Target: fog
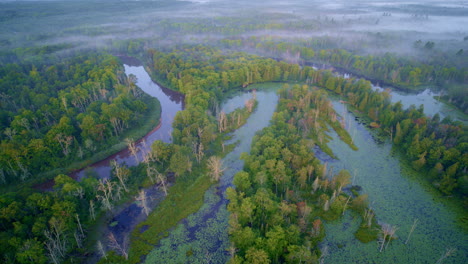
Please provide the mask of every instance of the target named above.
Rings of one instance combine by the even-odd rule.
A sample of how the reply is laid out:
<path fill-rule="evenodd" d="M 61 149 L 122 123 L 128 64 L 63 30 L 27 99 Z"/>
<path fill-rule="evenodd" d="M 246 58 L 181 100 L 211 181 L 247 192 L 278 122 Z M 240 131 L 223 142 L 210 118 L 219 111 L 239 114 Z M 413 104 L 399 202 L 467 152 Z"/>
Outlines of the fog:
<path fill-rule="evenodd" d="M 468 41 L 463 40 L 468 34 L 468 1 L 370 1 L 366 0 L 344 1 L 288 1 L 274 0 L 256 1 L 202 0 L 174 1 L 168 0 L 136 1 L 93 0 L 71 1 L 10 1 L 0 0 L 0 51 L 7 52 L 20 48 L 68 44 L 67 49 L 75 49 L 101 47 L 108 47 L 121 40 L 140 39 L 150 39 L 161 45 L 168 45 L 197 42 L 207 38 L 211 39 L 234 38 L 250 36 L 272 36 L 289 39 L 299 38 L 303 39 L 326 38 L 334 40 L 336 47 L 343 48 L 362 54 L 393 52 L 405 55 L 415 55 L 414 44 L 416 40 L 436 42 L 434 49 L 443 52 L 454 53 L 461 49 L 467 49 Z M 167 23 L 181 23 L 179 32 L 167 27 Z M 251 25 L 282 25 L 282 28 L 255 28 Z M 206 27 L 203 32 L 190 32 L 194 25 Z M 223 32 L 222 28 L 234 28 L 236 31 Z"/>

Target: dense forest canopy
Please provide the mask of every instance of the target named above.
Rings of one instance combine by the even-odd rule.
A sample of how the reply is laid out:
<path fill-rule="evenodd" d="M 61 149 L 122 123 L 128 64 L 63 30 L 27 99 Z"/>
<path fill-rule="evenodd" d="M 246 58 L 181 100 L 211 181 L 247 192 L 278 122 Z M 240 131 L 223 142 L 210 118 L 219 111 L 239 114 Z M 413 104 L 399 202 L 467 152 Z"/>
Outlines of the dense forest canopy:
<path fill-rule="evenodd" d="M 222 157 L 236 146 L 224 144 L 232 132 L 244 125 L 257 106 L 255 94 L 235 111 L 226 114 L 219 107 L 228 96 L 260 83 L 276 83 L 284 87 L 278 91 L 279 101 L 270 125 L 254 137 L 251 150 L 241 155 L 244 165 L 232 180 L 233 187 L 226 190 L 231 263 L 317 263 L 324 260 L 320 244 L 326 234 L 324 222 L 339 219 L 349 208 L 360 222 L 355 238 L 364 243 L 379 239 L 379 250 L 383 251 L 395 238 L 396 227 L 379 222 L 365 195 L 358 186 L 350 186 L 351 173 L 345 170 L 333 173 L 314 155 L 317 149 L 336 159 L 329 145 L 332 132 L 353 151 L 359 151 L 341 116 L 334 109 L 328 96 L 337 96 L 356 115 L 368 122 L 376 137 L 392 145 L 404 163 L 441 196 L 455 200 L 466 209 L 468 205 L 468 130 L 466 122 L 426 115 L 421 104 L 403 108 L 401 102 L 392 103 L 390 89 L 416 92 L 429 88 L 438 94 L 437 99 L 468 115 L 468 32 L 466 28 L 468 9 L 466 3 L 454 1 L 340 1 L 272 0 L 260 1 L 197 0 L 189 1 L 156 0 L 130 1 L 96 0 L 69 1 L 63 0 L 0 1 L 0 166 L 0 260 L 6 263 L 82 263 L 91 255 L 94 262 L 107 263 L 140 263 L 147 255 L 150 262 L 158 257 L 152 251 L 173 227 L 203 206 L 205 192 L 220 181 L 224 171 Z M 125 74 L 120 57 L 128 55 L 140 59 L 152 79 L 184 96 L 184 110 L 177 112 L 172 124 L 171 143 L 156 141 L 135 167 L 111 161 L 111 178 L 103 179 L 91 172 L 78 182 L 65 174 L 107 157 L 126 146 L 138 162 L 135 141 L 158 124 L 161 117 L 160 103 L 136 86 L 135 76 Z M 108 222 L 118 207 L 136 200 L 148 219 L 136 227 L 128 238 L 87 236 Z M 152 212 L 147 204 L 145 188 L 156 185 L 164 199 Z M 52 179 L 53 189 L 43 190 L 34 185 Z M 370 81 L 382 84 L 383 91 L 373 89 Z M 454 253 L 448 249 L 440 262 Z M 351 78 L 340 75 L 340 71 L 353 74 Z M 188 249 L 186 258 L 194 252 Z"/>
<path fill-rule="evenodd" d="M 1 180 L 4 184 L 26 180 L 33 175 L 60 167 L 75 160 L 91 156 L 97 149 L 115 144 L 115 139 L 126 129 L 140 119 L 148 107 L 142 100 L 144 94 L 123 74 L 122 67 L 117 58 L 107 55 L 90 54 L 80 56 L 54 64 L 34 65 L 8 64 L 1 69 L 2 105 L 0 112 L 2 119 L 0 126 L 1 132 Z"/>

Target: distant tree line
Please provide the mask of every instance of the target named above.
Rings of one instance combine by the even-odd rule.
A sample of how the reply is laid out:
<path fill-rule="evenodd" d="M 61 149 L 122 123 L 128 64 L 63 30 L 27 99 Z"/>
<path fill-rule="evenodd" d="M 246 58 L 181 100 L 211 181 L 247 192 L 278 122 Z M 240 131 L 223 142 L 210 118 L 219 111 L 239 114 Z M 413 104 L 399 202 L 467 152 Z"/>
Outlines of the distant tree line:
<path fill-rule="evenodd" d="M 464 84 L 468 82 L 468 69 L 465 64 L 461 67 L 457 67 L 443 56 L 432 58 L 430 62 L 421 62 L 415 59 L 402 57 L 395 54 L 387 53 L 383 55 L 369 55 L 363 56 L 354 54 L 344 49 L 336 49 L 314 48 L 318 45 L 319 40 L 303 40 L 296 43 L 289 43 L 279 40 L 264 39 L 255 37 L 250 38 L 230 39 L 224 39 L 220 41 L 220 45 L 225 48 L 242 49 L 272 57 L 279 58 L 283 58 L 292 62 L 306 64 L 314 62 L 319 63 L 326 63 L 333 66 L 341 68 L 348 72 L 362 76 L 392 86 L 407 90 L 416 90 L 423 85 L 435 85 L 441 88 L 447 99 L 467 114 L 468 106 L 462 98 L 468 97 L 468 89 L 463 89 Z"/>

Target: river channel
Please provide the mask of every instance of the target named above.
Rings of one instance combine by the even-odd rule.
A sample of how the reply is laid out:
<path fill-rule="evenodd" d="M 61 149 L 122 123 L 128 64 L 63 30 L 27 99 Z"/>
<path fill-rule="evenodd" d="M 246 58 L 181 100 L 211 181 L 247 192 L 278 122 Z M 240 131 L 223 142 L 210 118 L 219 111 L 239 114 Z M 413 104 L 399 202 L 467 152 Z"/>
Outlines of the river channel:
<path fill-rule="evenodd" d="M 229 258 L 228 249 L 230 244 L 227 232 L 229 214 L 226 208 L 228 202 L 225 196 L 226 189 L 231 186 L 234 175 L 243 168 L 244 161 L 239 159 L 242 152 L 249 152 L 253 136 L 262 129 L 268 126 L 277 104 L 278 98 L 276 91 L 281 85 L 277 84 L 250 85 L 250 89 L 257 89 L 256 96 L 258 103 L 257 108 L 248 119 L 246 124 L 232 133 L 232 138 L 226 144 L 236 143 L 236 147 L 222 160 L 226 169 L 219 183 L 214 185 L 206 192 L 202 208 L 196 213 L 191 215 L 174 229 L 167 238 L 162 239 L 159 246 L 148 255 L 146 263 L 154 263 L 155 258 L 160 263 L 226 263 Z M 239 107 L 243 107 L 245 101 L 251 98 L 251 93 L 244 93 L 227 100 L 221 108 L 227 113 Z"/>
<path fill-rule="evenodd" d="M 171 142 L 172 124 L 174 118 L 177 112 L 183 109 L 183 95 L 160 86 L 152 81 L 150 77 L 141 64 L 129 58 L 123 58 L 126 76 L 133 75 L 136 79 L 136 85 L 141 88 L 144 92 L 158 99 L 161 105 L 161 120 L 159 125 L 151 131 L 143 138 L 135 142 L 138 149 L 138 160 L 126 149 L 115 154 L 76 173 L 78 179 L 84 177 L 87 171 L 92 170 L 100 178 L 106 178 L 110 177 L 111 170 L 110 161 L 115 160 L 120 164 L 125 164 L 129 166 L 134 166 L 138 164 L 150 149 L 151 144 L 157 140 L 161 140 L 165 142 Z M 112 211 L 113 215 L 106 224 L 104 229 L 99 230 L 100 237 L 105 238 L 111 231 L 119 243 L 124 242 L 135 226 L 147 217 L 138 203 L 132 201 L 119 206 Z M 147 202 L 148 208 L 155 208 L 164 198 L 164 193 L 155 185 L 144 190 L 148 198 Z M 94 255 L 89 263 L 93 263 Z"/>
<path fill-rule="evenodd" d="M 141 161 L 143 156 L 148 152 L 151 145 L 154 141 L 159 140 L 166 142 L 171 142 L 172 124 L 174 118 L 177 112 L 183 109 L 183 95 L 166 88 L 164 88 L 153 82 L 143 66 L 129 58 L 123 58 L 126 76 L 134 75 L 136 78 L 136 85 L 146 93 L 156 98 L 160 101 L 161 109 L 161 120 L 160 125 L 151 131 L 143 138 L 136 142 L 139 160 L 136 160 L 127 148 L 113 155 L 86 168 L 74 173 L 74 178 L 81 179 L 86 175 L 87 171 L 91 170 L 100 178 L 106 178 L 110 177 L 111 170 L 110 161 L 114 160 L 120 164 L 125 164 L 129 166 L 135 166 Z"/>
<path fill-rule="evenodd" d="M 392 151 L 390 143 L 380 143 L 373 138 L 371 132 L 350 113 L 337 100 L 333 102 L 336 112 L 345 116 L 348 130 L 360 150 L 354 152 L 332 132 L 333 140 L 328 144 L 339 159 L 335 160 L 318 151 L 318 157 L 336 172 L 343 168 L 348 169 L 353 176 L 353 184 L 362 186 L 362 193 L 368 194 L 370 203 L 376 213 L 378 221 L 398 226 L 398 239 L 392 242 L 384 252 L 379 253 L 377 242 L 364 244 L 354 239 L 353 234 L 359 223 L 351 213 L 347 213 L 343 220 L 327 223 L 327 236 L 321 247 L 328 253 L 324 259 L 326 263 L 435 263 L 445 252 L 447 248 L 456 248 L 454 256 L 448 257 L 444 263 L 466 263 L 468 248 L 467 236 L 458 223 L 459 209 L 434 191 L 433 187 L 420 180 L 409 171 L 402 167 L 398 158 Z M 219 183 L 212 186 L 205 194 L 205 202 L 200 210 L 183 221 L 149 254 L 147 260 L 156 259 L 162 263 L 225 263 L 228 259 L 229 240 L 227 232 L 228 222 L 227 201 L 225 197 L 225 189 L 232 185 L 232 178 L 243 166 L 243 161 L 239 159 L 241 152 L 249 152 L 252 139 L 256 132 L 267 126 L 276 107 L 278 99 L 276 91 L 281 85 L 269 83 L 250 87 L 257 88 L 258 106 L 245 125 L 234 132 L 230 141 L 225 144 L 235 143 L 237 147 L 223 159 L 226 170 Z M 171 124 L 176 112 L 182 109 L 182 98 L 168 95 L 162 97 L 154 92 L 164 93 L 163 89 L 154 84 L 142 66 L 125 65 L 125 72 L 136 76 L 138 86 L 161 101 L 162 111 L 162 127 L 146 136 L 147 147 L 157 138 L 170 143 Z M 222 107 L 226 113 L 244 105 L 244 101 L 252 97 L 249 93 L 243 93 L 225 101 Z M 130 165 L 136 163 L 129 153 L 121 152 L 112 158 Z M 119 223 L 118 217 L 139 218 L 132 213 L 142 213 L 126 208 L 113 219 Z M 418 224 L 407 245 L 403 244 L 414 220 L 418 218 Z M 134 223 L 130 224 L 125 220 L 115 226 L 130 231 Z M 407 101 L 421 102 L 417 95 L 407 95 Z M 100 173 L 109 173 L 110 168 L 94 167 Z M 425 111 L 432 108 L 425 104 Z M 144 144 L 140 143 L 140 148 L 144 150 Z"/>

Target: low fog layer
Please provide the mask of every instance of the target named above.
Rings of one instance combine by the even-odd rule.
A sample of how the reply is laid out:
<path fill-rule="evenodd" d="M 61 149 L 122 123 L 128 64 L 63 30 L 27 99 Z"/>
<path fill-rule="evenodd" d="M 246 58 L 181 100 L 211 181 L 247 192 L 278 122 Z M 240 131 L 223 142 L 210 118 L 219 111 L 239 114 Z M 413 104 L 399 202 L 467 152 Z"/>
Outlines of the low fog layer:
<path fill-rule="evenodd" d="M 460 1 L 332 1 L 284 1 L 276 0 L 256 1 L 200 0 L 178 1 L 163 0 L 145 1 L 118 1 L 108 0 L 58 1 L 0 1 L 0 43 L 3 50 L 10 50 L 20 47 L 72 43 L 74 48 L 78 48 L 111 45 L 116 40 L 142 38 L 162 39 L 161 43 L 196 41 L 207 36 L 216 39 L 230 37 L 256 35 L 268 35 L 289 38 L 314 38 L 327 36 L 336 39 L 341 47 L 350 49 L 367 48 L 359 52 L 398 52 L 402 54 L 410 53 L 415 41 L 419 40 L 423 42 L 432 41 L 436 43 L 436 48 L 447 51 L 455 51 L 466 48 L 468 41 L 464 41 L 464 37 L 468 36 L 468 3 Z M 285 24 L 284 30 L 267 30 L 227 34 L 216 32 L 205 32 L 201 35 L 195 34 L 176 34 L 161 30 L 161 22 L 207 24 L 214 28 L 223 26 L 223 23 L 237 23 L 244 26 L 262 21 L 267 24 Z M 289 30 L 288 25 L 302 23 L 310 26 L 297 30 Z M 370 44 L 377 40 L 393 42 L 385 44 L 385 50 Z"/>

